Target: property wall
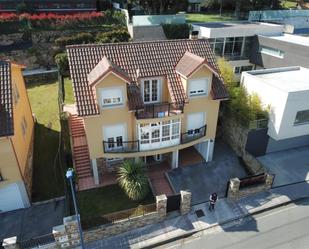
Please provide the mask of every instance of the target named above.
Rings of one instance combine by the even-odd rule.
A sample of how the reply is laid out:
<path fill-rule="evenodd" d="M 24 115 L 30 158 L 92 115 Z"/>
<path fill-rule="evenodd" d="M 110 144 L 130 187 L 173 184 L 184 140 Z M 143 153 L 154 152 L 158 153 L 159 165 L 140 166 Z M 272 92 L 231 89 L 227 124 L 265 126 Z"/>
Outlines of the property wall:
<path fill-rule="evenodd" d="M 132 19 L 133 26 L 147 26 L 152 25 L 171 24 L 179 24 L 186 23 L 185 15 L 183 14 L 177 14 L 175 15 L 139 15 L 133 16 L 133 21 Z"/>
<path fill-rule="evenodd" d="M 14 126 L 14 135 L 12 138 L 12 142 L 17 158 L 18 164 L 24 180 L 29 196 L 31 195 L 32 169 L 33 138 L 34 126 L 34 121 L 24 81 L 22 73 L 20 66 L 12 64 L 12 82 L 13 92 L 15 91 L 14 89 L 16 88 L 19 94 L 19 100 L 15 103 L 13 100 Z M 25 133 L 23 136 L 22 127 L 23 120 L 26 120 Z"/>
<path fill-rule="evenodd" d="M 269 139 L 266 152 L 267 153 L 275 152 L 285 150 L 299 147 L 304 146 L 308 146 L 309 144 L 309 135 L 305 135 L 307 136 L 302 136 L 288 139 L 278 140 L 277 141 L 271 138 Z"/>
<path fill-rule="evenodd" d="M 252 51 L 250 55 L 250 62 L 265 68 L 287 67 L 290 66 L 302 66 L 309 69 L 309 50 L 308 46 L 297 44 L 279 40 L 264 36 L 255 36 L 253 40 Z M 263 54 L 259 52 L 259 46 L 264 46 L 280 50 L 284 52 L 284 58 L 279 58 L 271 55 Z"/>

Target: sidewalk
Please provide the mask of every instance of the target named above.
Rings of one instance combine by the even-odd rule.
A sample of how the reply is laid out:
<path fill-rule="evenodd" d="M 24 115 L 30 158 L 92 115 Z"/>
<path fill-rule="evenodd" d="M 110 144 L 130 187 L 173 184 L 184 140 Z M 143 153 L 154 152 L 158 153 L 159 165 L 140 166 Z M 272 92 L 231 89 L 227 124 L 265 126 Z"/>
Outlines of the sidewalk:
<path fill-rule="evenodd" d="M 205 203 L 193 206 L 191 212 L 187 215 L 170 218 L 159 223 L 132 230 L 112 237 L 90 243 L 86 245 L 86 248 L 151 248 L 158 245 L 192 235 L 193 233 L 213 227 L 222 225 L 228 222 L 235 220 L 280 206 L 285 205 L 293 201 L 308 197 L 309 197 L 309 185 L 306 181 L 301 183 L 295 184 L 273 189 L 243 198 L 236 202 L 226 199 L 222 199 L 218 200 L 215 212 L 208 212 L 208 203 Z M 202 210 L 203 214 L 199 211 L 203 216 L 197 217 L 196 210 Z"/>

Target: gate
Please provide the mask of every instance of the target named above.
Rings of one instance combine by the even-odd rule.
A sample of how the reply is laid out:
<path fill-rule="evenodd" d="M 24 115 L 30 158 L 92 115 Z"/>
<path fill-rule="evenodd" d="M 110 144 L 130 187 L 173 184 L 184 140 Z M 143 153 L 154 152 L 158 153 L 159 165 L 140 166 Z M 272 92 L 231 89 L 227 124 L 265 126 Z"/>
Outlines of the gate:
<path fill-rule="evenodd" d="M 181 194 L 179 194 L 181 193 L 170 196 L 167 197 L 167 212 L 170 212 L 180 210 Z"/>

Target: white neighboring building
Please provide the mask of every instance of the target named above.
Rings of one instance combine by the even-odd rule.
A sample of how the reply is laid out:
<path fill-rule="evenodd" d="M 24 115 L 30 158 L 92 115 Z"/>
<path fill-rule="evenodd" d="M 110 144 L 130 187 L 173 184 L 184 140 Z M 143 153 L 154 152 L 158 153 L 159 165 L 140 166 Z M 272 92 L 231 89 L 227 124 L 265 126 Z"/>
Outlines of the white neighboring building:
<path fill-rule="evenodd" d="M 244 72 L 241 77 L 241 82 L 246 88 L 250 94 L 256 93 L 259 95 L 264 106 L 269 106 L 270 110 L 270 114 L 268 126 L 268 131 L 269 139 L 266 153 L 295 147 L 309 145 L 309 69 L 301 67 L 288 67 L 286 68 L 281 68 L 267 69 Z"/>
<path fill-rule="evenodd" d="M 253 38 L 256 35 L 275 36 L 282 35 L 284 30 L 284 25 L 257 22 L 241 21 L 231 21 L 229 22 L 220 22 L 198 23 L 192 24 L 193 30 L 198 32 L 198 38 L 207 38 L 209 41 L 216 55 L 227 59 L 234 69 L 235 77 L 239 81 L 242 72 L 254 69 L 254 65 L 248 61 L 251 53 Z"/>

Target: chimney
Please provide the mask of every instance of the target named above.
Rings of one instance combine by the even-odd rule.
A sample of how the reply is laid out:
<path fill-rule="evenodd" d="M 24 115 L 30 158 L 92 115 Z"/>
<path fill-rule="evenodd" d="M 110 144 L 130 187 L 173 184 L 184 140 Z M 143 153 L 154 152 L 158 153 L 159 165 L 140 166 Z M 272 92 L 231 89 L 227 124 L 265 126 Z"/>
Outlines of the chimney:
<path fill-rule="evenodd" d="M 197 40 L 198 39 L 199 31 L 191 31 L 189 39 L 190 38 L 192 40 Z"/>

